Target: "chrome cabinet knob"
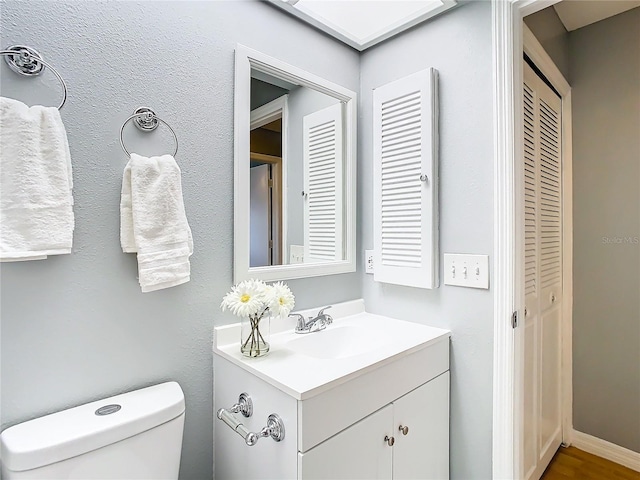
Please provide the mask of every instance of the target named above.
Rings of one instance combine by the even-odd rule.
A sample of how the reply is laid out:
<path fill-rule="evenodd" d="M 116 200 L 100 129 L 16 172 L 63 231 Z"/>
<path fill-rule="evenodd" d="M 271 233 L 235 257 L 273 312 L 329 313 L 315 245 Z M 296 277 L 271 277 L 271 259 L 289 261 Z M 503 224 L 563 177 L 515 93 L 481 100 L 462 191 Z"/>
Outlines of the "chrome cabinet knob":
<path fill-rule="evenodd" d="M 409 428 L 406 426 L 401 425 L 399 426 L 399 430 L 403 435 L 407 435 L 409 431 Z"/>
<path fill-rule="evenodd" d="M 384 441 L 387 442 L 388 446 L 393 446 L 395 442 L 395 440 L 393 436 L 389 437 L 388 434 L 386 437 L 385 435 Z"/>

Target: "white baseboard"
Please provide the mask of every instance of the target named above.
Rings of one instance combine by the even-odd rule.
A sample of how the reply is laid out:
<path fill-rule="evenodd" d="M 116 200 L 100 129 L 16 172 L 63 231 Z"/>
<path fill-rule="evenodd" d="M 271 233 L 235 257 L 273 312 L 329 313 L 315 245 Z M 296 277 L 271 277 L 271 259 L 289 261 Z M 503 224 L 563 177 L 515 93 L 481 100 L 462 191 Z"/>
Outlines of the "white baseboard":
<path fill-rule="evenodd" d="M 633 451 L 593 436 L 574 430 L 572 431 L 572 445 L 577 448 L 619 464 L 636 471 L 640 472 L 640 453 Z"/>

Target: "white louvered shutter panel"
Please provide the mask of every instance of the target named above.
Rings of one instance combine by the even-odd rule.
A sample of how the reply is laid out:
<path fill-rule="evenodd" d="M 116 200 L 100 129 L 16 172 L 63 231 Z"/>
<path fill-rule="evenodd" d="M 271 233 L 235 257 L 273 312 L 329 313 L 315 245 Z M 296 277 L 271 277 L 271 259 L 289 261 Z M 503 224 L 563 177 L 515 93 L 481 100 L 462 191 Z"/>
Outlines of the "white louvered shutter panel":
<path fill-rule="evenodd" d="M 524 282 L 525 304 L 523 347 L 523 446 L 523 480 L 539 479 L 546 466 L 546 462 L 558 448 L 562 440 L 561 348 L 562 252 L 561 117 L 562 101 L 526 61 L 523 66 L 524 83 L 523 88 L 524 252 Z"/>
<path fill-rule="evenodd" d="M 524 84 L 523 96 L 524 102 L 524 188 L 525 195 L 524 202 L 525 237 L 524 241 L 525 253 L 525 263 L 524 267 L 526 304 L 532 306 L 538 294 L 538 193 L 539 188 L 538 173 L 538 163 L 536 159 L 538 154 L 536 118 L 536 98 L 535 93 L 528 85 Z"/>
<path fill-rule="evenodd" d="M 561 156 L 561 100 L 550 90 L 528 65 L 525 65 L 525 81 L 523 87 L 524 174 L 524 209 L 525 231 L 524 244 L 525 304 L 529 310 L 546 309 L 560 300 L 562 292 L 562 247 Z"/>
<path fill-rule="evenodd" d="M 539 323 L 539 214 L 539 149 L 537 105 L 538 101 L 536 89 L 537 75 L 524 64 L 525 81 L 523 87 L 523 132 L 524 148 L 523 152 L 524 192 L 524 288 L 525 292 L 524 337 L 524 362 L 526 374 L 523 379 L 525 392 L 523 406 L 524 427 L 526 432 L 523 436 L 523 465 L 525 479 L 530 479 L 537 466 L 538 459 L 537 425 L 539 416 L 535 399 L 539 384 L 537 364 L 538 355 L 537 351 Z"/>
<path fill-rule="evenodd" d="M 425 288 L 438 288 L 438 180 L 437 169 L 438 137 L 437 70 L 427 69 L 378 88 L 374 90 L 373 134 L 374 138 L 374 244 L 375 248 L 374 281 Z"/>
<path fill-rule="evenodd" d="M 557 97 L 541 98 L 538 105 L 540 150 L 539 181 L 540 261 L 540 280 L 541 298 L 544 308 L 559 300 L 561 294 L 562 270 L 561 191 L 561 182 L 560 101 Z"/>
<path fill-rule="evenodd" d="M 343 187 L 343 146 L 342 104 L 338 103 L 303 117 L 303 145 L 305 208 L 304 207 L 305 262 L 317 262 L 343 260 Z"/>

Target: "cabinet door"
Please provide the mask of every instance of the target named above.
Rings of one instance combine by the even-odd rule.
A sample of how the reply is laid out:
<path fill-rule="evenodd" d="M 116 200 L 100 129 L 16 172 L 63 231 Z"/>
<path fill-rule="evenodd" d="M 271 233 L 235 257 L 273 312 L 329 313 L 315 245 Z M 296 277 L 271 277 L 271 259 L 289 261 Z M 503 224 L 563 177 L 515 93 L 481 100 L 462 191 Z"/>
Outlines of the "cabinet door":
<path fill-rule="evenodd" d="M 445 372 L 438 377 L 418 388 L 394 402 L 394 436 L 396 440 L 393 450 L 393 480 L 416 479 L 440 480 L 449 478 L 449 372 Z M 400 431 L 400 426 L 408 428 L 406 435 Z"/>
<path fill-rule="evenodd" d="M 348 480 L 359 479 L 392 479 L 392 447 L 388 446 L 384 439 L 386 435 L 392 436 L 393 416 L 393 407 L 389 405 L 376 412 L 305 453 L 298 453 L 298 478 L 306 480 L 315 479 L 319 480 L 340 479 Z"/>
<path fill-rule="evenodd" d="M 438 143 L 438 73 L 434 68 L 429 68 L 376 88 L 373 93 L 373 201 L 374 215 L 375 281 L 431 289 L 438 287 L 438 170 L 437 165 Z"/>

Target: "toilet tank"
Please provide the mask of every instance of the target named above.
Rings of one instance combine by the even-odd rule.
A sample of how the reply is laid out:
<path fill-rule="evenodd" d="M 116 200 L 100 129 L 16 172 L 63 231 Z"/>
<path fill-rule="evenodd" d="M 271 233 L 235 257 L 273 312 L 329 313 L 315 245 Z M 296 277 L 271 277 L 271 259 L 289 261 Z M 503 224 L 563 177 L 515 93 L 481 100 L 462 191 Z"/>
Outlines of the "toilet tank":
<path fill-rule="evenodd" d="M 81 480 L 105 479 L 120 480 L 155 479 L 177 480 L 179 471 L 185 408 L 183 392 L 177 382 L 167 382 L 83 405 L 22 423 L 4 430 L 0 436 L 2 475 L 3 480 L 49 479 L 74 479 Z"/>

